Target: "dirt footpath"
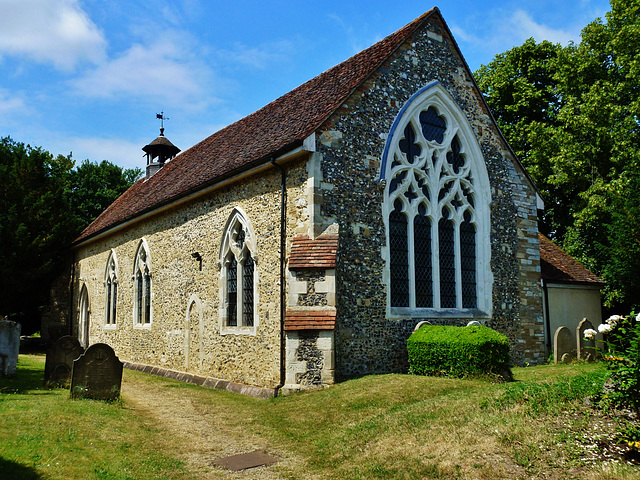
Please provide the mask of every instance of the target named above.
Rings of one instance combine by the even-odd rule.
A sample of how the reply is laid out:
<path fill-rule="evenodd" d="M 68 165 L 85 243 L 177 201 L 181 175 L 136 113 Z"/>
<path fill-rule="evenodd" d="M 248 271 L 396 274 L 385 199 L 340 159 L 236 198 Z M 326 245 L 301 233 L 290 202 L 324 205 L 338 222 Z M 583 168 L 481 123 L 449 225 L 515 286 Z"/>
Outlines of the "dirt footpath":
<path fill-rule="evenodd" d="M 190 473 L 197 479 L 233 479 L 237 478 L 260 479 L 278 479 L 283 477 L 276 472 L 281 468 L 302 461 L 292 457 L 286 452 L 279 451 L 269 444 L 268 439 L 254 434 L 244 427 L 243 417 L 236 412 L 229 412 L 213 405 L 202 406 L 197 403 L 182 388 L 172 388 L 161 382 L 145 382 L 136 375 L 128 375 L 125 370 L 122 388 L 122 396 L 125 402 L 125 406 L 153 419 L 168 435 L 175 436 L 175 442 L 183 447 L 179 453 L 179 458 L 184 461 Z M 262 450 L 280 459 L 277 465 L 258 467 L 236 472 L 230 471 L 213 464 L 213 460 L 223 457 L 251 452 L 257 450 Z"/>

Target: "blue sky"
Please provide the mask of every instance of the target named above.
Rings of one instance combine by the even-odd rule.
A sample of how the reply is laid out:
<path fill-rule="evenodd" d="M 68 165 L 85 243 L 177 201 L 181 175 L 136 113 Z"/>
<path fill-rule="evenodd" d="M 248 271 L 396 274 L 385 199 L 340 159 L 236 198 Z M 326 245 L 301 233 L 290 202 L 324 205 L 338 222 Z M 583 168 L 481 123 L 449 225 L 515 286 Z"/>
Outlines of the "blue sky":
<path fill-rule="evenodd" d="M 492 60 L 493 56 L 523 42 L 528 37 L 566 45 L 570 41 L 579 42 L 581 28 L 597 17 L 603 17 L 610 7 L 606 0 L 446 0 L 439 4 L 413 0 L 398 2 L 372 0 L 307 2 L 272 0 L 268 2 L 253 1 L 157 0 L 150 1 L 90 0 L 0 0 L 0 136 L 41 147 L 55 154 L 72 154 L 75 161 L 105 159 L 127 168 L 144 166 L 142 147 L 158 135 L 159 122 L 155 115 L 163 110 L 169 119 L 165 124 L 167 138 L 183 150 L 397 30 L 432 7 L 438 5 L 472 71 Z"/>

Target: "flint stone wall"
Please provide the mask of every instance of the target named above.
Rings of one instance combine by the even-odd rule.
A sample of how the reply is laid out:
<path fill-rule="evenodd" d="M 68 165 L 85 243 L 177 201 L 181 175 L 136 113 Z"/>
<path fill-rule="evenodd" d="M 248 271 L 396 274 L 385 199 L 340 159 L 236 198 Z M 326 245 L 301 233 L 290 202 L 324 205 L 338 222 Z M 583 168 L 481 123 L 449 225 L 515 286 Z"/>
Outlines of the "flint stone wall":
<path fill-rule="evenodd" d="M 342 377 L 369 373 L 407 371 L 406 340 L 420 320 L 465 326 L 469 319 L 410 318 L 397 320 L 386 318 L 387 291 L 383 278 L 384 262 L 381 252 L 386 243 L 382 213 L 383 192 L 377 188 L 382 153 L 393 122 L 405 102 L 423 86 L 439 80 L 465 113 L 478 139 L 487 168 L 491 189 L 491 267 L 493 275 L 492 316 L 487 325 L 505 334 L 510 340 L 513 361 L 536 363 L 544 361 L 544 329 L 542 316 L 536 200 L 535 194 L 480 102 L 479 94 L 444 29 L 437 21 L 433 21 L 403 45 L 391 60 L 382 65 L 375 76 L 355 92 L 339 112 L 333 115 L 317 133 L 317 149 L 322 158 L 322 181 L 317 190 L 323 195 L 319 205 L 323 227 L 337 221 L 340 228 L 336 289 L 338 312 L 336 335 L 336 364 Z"/>

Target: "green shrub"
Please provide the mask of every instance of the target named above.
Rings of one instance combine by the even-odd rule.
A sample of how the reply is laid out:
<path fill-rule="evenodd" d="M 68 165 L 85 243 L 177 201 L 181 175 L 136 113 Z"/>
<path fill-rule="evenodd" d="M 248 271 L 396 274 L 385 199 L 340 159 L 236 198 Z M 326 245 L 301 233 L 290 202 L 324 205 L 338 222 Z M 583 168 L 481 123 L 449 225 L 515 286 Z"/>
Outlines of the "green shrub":
<path fill-rule="evenodd" d="M 411 335 L 407 342 L 410 372 L 421 375 L 441 375 L 458 377 L 491 374 L 500 375 L 509 381 L 511 378 L 509 352 L 509 346 L 507 337 L 490 328 L 478 325 L 465 327 L 424 325 Z"/>

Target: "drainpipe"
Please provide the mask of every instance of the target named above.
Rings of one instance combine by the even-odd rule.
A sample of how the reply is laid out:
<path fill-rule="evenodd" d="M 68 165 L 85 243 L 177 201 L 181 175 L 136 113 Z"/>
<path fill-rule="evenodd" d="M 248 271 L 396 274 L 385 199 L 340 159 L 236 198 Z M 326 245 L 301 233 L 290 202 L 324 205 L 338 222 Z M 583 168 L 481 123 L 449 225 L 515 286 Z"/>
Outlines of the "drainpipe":
<path fill-rule="evenodd" d="M 74 294 L 75 267 L 75 252 L 73 249 L 71 252 L 71 267 L 69 287 L 69 294 L 68 317 L 68 335 L 71 336 L 73 335 L 73 318 L 74 306 L 73 302 Z"/>
<path fill-rule="evenodd" d="M 285 385 L 286 377 L 286 341 L 284 331 L 285 311 L 287 302 L 285 297 L 286 293 L 285 284 L 286 223 L 286 170 L 272 158 L 271 162 L 281 173 L 281 208 L 280 231 L 280 383 L 275 387 L 274 396 L 277 397 L 281 388 Z"/>
<path fill-rule="evenodd" d="M 547 282 L 543 279 L 541 279 L 542 288 L 543 290 L 545 309 L 545 321 L 547 333 L 546 345 L 549 356 L 553 352 L 552 347 L 552 333 L 550 330 L 550 317 L 549 313 L 550 311 L 549 304 L 548 291 L 548 287 Z"/>

